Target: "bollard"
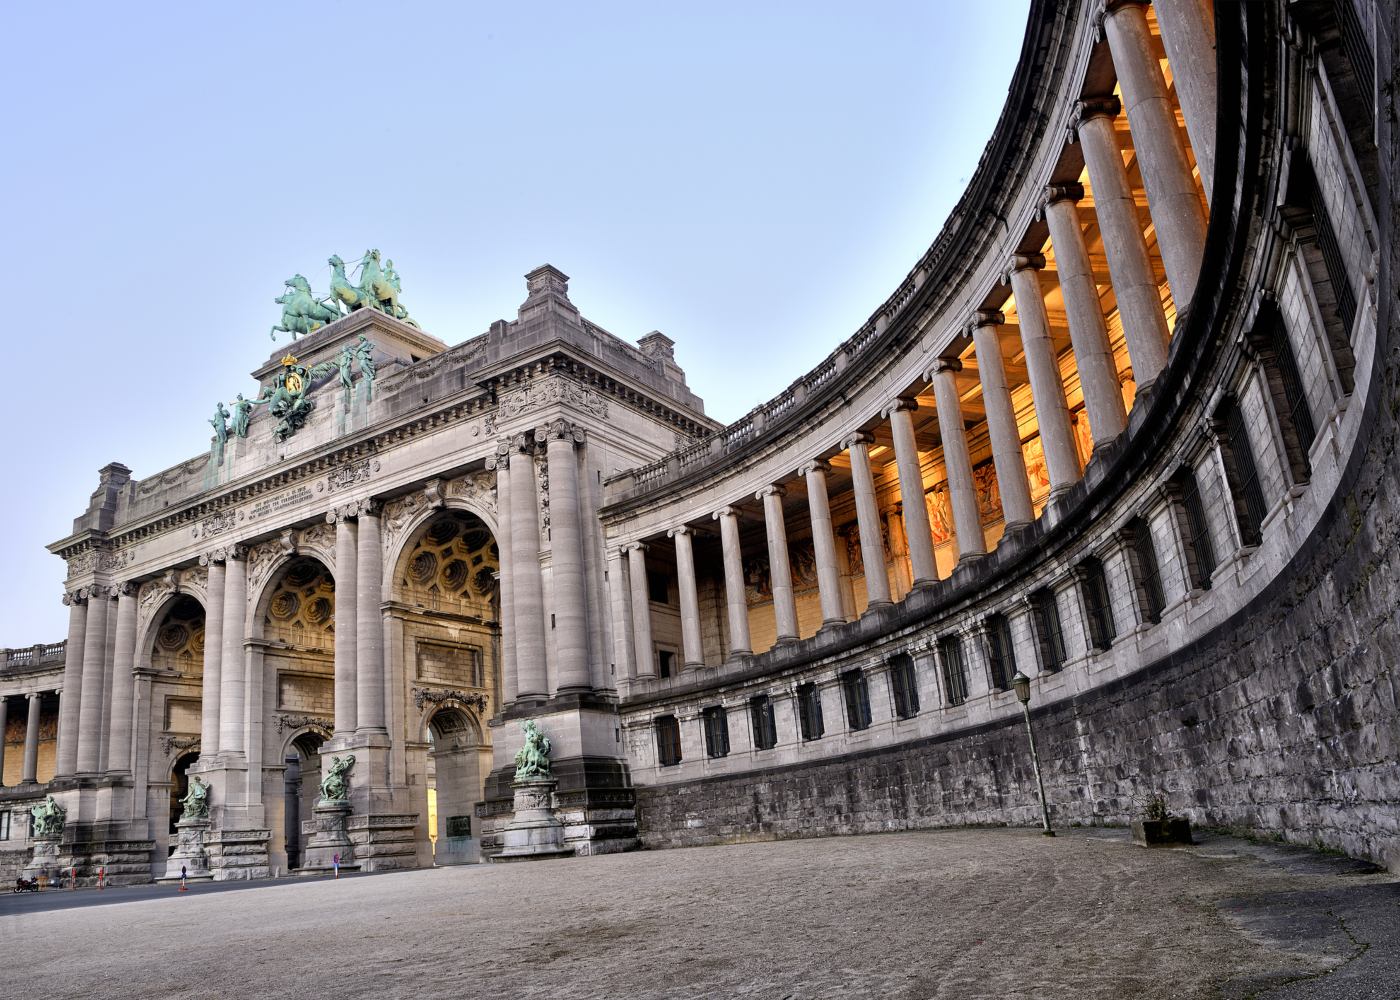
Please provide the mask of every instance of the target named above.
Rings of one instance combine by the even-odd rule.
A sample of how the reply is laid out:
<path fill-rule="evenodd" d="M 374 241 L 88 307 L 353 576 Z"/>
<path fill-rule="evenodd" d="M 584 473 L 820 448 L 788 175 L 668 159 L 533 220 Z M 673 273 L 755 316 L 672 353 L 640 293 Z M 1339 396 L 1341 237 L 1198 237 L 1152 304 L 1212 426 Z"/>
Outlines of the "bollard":
<path fill-rule="evenodd" d="M 100 866 L 98 873 L 98 884 L 97 888 L 100 890 L 105 890 L 105 866 Z"/>
<path fill-rule="evenodd" d="M 72 866 L 70 869 L 70 890 L 76 890 L 76 867 Z"/>

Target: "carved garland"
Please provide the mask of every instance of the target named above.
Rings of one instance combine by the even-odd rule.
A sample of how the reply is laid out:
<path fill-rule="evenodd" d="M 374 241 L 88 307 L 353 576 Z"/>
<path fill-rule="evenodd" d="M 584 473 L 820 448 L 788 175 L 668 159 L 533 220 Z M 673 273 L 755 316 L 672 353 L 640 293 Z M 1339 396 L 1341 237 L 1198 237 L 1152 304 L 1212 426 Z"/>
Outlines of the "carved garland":
<path fill-rule="evenodd" d="M 333 732 L 333 726 L 331 722 L 319 716 L 296 714 L 285 714 L 279 713 L 276 717 L 276 730 L 279 735 L 285 731 L 307 728 L 313 729 L 329 738 Z"/>
<path fill-rule="evenodd" d="M 415 706 L 419 712 L 423 712 L 425 704 L 436 706 L 449 702 L 455 702 L 483 714 L 486 710 L 487 701 L 485 696 L 479 693 L 466 693 L 459 691 L 413 687 L 412 692 Z"/>
<path fill-rule="evenodd" d="M 190 750 L 199 748 L 201 740 L 199 736 L 181 737 L 166 735 L 161 737 L 160 743 L 163 753 L 170 756 Z"/>

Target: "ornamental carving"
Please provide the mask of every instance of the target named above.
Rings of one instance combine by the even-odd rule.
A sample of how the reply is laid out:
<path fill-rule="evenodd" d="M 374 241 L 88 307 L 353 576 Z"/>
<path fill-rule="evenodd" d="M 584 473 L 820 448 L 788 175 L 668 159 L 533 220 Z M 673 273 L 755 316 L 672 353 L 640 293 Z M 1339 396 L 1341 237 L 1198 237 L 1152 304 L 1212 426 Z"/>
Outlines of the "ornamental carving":
<path fill-rule="evenodd" d="M 163 753 L 169 756 L 200 748 L 200 736 L 181 737 L 170 735 L 165 735 L 161 737 L 160 743 Z"/>
<path fill-rule="evenodd" d="M 488 473 L 475 473 L 448 481 L 445 488 L 446 496 L 471 501 L 482 508 L 494 513 L 497 509 L 496 489 L 494 481 L 495 477 Z"/>
<path fill-rule="evenodd" d="M 301 714 L 286 714 L 278 713 L 275 724 L 277 733 L 305 728 L 310 728 L 328 737 L 332 735 L 333 729 L 332 723 L 324 717 Z"/>
<path fill-rule="evenodd" d="M 526 385 L 501 397 L 495 419 L 506 420 L 551 404 L 560 403 L 571 405 L 600 418 L 606 418 L 608 413 L 608 402 L 602 395 L 561 376 L 553 376 Z"/>
<path fill-rule="evenodd" d="M 254 597 L 260 593 L 273 569 L 283 557 L 293 555 L 297 551 L 293 532 L 289 529 L 283 531 L 278 538 L 264 541 L 250 547 L 248 557 L 247 591 L 250 596 Z"/>
<path fill-rule="evenodd" d="M 237 514 L 232 510 L 218 512 L 205 518 L 193 529 L 192 533 L 194 538 L 207 537 L 233 529 L 242 517 L 241 513 Z"/>
<path fill-rule="evenodd" d="M 326 480 L 326 488 L 332 492 L 349 488 L 359 483 L 368 481 L 373 473 L 379 471 L 381 465 L 377 459 L 366 459 L 361 461 L 349 463 L 338 467 L 329 473 Z"/>
<path fill-rule="evenodd" d="M 479 713 L 485 713 L 487 702 L 486 697 L 479 693 L 467 693 L 456 690 L 435 689 L 413 687 L 412 693 L 416 710 L 423 711 L 425 705 L 437 706 L 450 701 L 474 709 Z"/>
<path fill-rule="evenodd" d="M 309 552 L 315 555 L 329 567 L 334 563 L 335 526 L 327 523 L 319 522 L 295 533 L 293 537 L 296 550 L 300 552 Z"/>

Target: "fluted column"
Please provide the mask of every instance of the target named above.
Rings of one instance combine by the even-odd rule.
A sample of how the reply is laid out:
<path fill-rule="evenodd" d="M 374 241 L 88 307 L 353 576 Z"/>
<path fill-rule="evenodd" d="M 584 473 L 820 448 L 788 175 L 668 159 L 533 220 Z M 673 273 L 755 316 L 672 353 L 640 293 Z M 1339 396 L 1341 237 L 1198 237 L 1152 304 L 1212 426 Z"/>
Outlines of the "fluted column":
<path fill-rule="evenodd" d="M 796 610 L 782 502 L 785 492 L 780 486 L 770 485 L 759 491 L 755 497 L 763 504 L 770 574 L 770 584 L 773 596 L 776 626 L 776 639 L 778 643 L 794 641 L 798 638 Z"/>
<path fill-rule="evenodd" d="M 749 627 L 747 597 L 743 571 L 737 507 L 725 506 L 712 515 L 720 524 L 726 598 L 727 621 L 729 629 L 729 653 L 731 657 L 751 654 L 752 648 Z"/>
<path fill-rule="evenodd" d="M 1031 522 L 1034 516 L 1019 432 L 1006 375 L 998 328 L 1006 322 L 1001 311 L 984 310 L 976 313 L 972 326 L 975 353 L 1006 531 L 1012 531 Z"/>
<path fill-rule="evenodd" d="M 1077 206 L 1084 190 L 1077 184 L 1053 185 L 1048 189 L 1045 213 L 1054 249 L 1060 287 L 1065 304 L 1080 381 L 1093 439 L 1096 446 L 1117 436 L 1126 426 L 1126 414 L 1097 286 L 1090 264 Z"/>
<path fill-rule="evenodd" d="M 580 494 L 575 447 L 582 439 L 582 432 L 566 421 L 559 420 L 536 430 L 536 441 L 547 439 L 546 451 L 549 471 L 552 593 L 555 618 L 554 647 L 557 659 L 556 686 L 558 690 L 585 690 L 591 687 L 588 651 L 588 629 L 585 589 L 583 535 L 580 519 Z"/>
<path fill-rule="evenodd" d="M 37 763 L 41 715 L 42 692 L 32 692 L 27 695 L 28 705 L 28 714 L 22 764 L 22 773 L 21 784 L 28 785 L 37 784 Z"/>
<path fill-rule="evenodd" d="M 908 543 L 914 584 L 936 581 L 938 577 L 922 475 L 922 467 L 911 415 L 917 404 L 912 398 L 900 398 L 886 412 L 891 425 L 903 510 L 904 525 Z"/>
<path fill-rule="evenodd" d="M 357 658 L 358 573 L 357 564 L 358 544 L 356 523 L 353 516 L 353 506 L 344 506 L 327 514 L 327 520 L 336 525 L 335 553 L 334 685 L 334 735 L 339 738 L 353 733 L 358 723 L 356 666 Z"/>
<path fill-rule="evenodd" d="M 386 723 L 382 580 L 383 564 L 380 506 L 376 500 L 365 500 L 358 506 L 356 574 L 356 728 L 360 733 L 387 733 Z"/>
<path fill-rule="evenodd" d="M 511 529 L 514 563 L 512 580 L 516 629 L 516 654 L 518 698 L 543 699 L 548 697 L 548 681 L 541 573 L 539 560 L 540 544 L 536 476 L 530 441 L 524 434 L 512 438 L 510 461 Z"/>
<path fill-rule="evenodd" d="M 107 768 L 109 773 L 118 774 L 131 771 L 131 758 L 134 688 L 135 684 L 133 672 L 135 652 L 137 607 L 136 600 L 136 584 L 129 582 L 118 585 L 118 595 L 111 705 L 108 729 Z"/>
<path fill-rule="evenodd" d="M 82 673 L 86 632 L 87 600 L 84 590 L 66 593 L 63 599 L 70 610 L 69 628 L 65 648 L 65 661 L 60 706 L 56 774 L 61 777 L 71 777 L 76 771 L 78 734 L 80 715 Z"/>
<path fill-rule="evenodd" d="M 819 597 L 824 626 L 844 623 L 846 619 L 842 607 L 840 587 L 840 572 L 837 563 L 834 534 L 830 511 L 827 478 L 830 468 L 828 463 L 819 460 L 808 462 L 800 468 L 797 473 L 805 478 L 806 484 L 818 581 Z"/>
<path fill-rule="evenodd" d="M 1211 201 L 1216 139 L 1217 79 L 1216 64 L 1216 40 L 1210 0 L 1155 0 L 1154 5 L 1162 40 L 1173 76 L 1173 85 L 1181 108 L 1207 200 Z"/>
<path fill-rule="evenodd" d="M 1104 24 L 1123 99 L 1166 274 L 1178 309 L 1183 311 L 1193 297 L 1199 275 L 1206 230 L 1205 213 L 1194 181 L 1160 66 L 1156 58 L 1145 12 L 1146 0 L 1108 0 Z"/>
<path fill-rule="evenodd" d="M 506 442 L 499 442 L 496 454 L 487 460 L 488 467 L 496 471 L 497 503 L 497 541 L 500 563 L 499 567 L 502 695 L 505 704 L 514 703 L 518 692 L 515 640 L 513 579 L 513 559 L 511 525 L 512 504 L 510 491 L 509 450 Z"/>
<path fill-rule="evenodd" d="M 868 447 L 874 440 L 873 435 L 859 431 L 843 442 L 850 455 L 857 516 L 857 520 L 868 606 L 891 603 L 886 559 L 877 496 L 869 460 Z"/>
<path fill-rule="evenodd" d="M 219 748 L 221 754 L 243 755 L 246 751 L 244 718 L 246 670 L 245 666 L 247 551 L 244 546 L 232 546 L 228 552 L 224 596 L 221 675 L 220 684 Z M 337 600 L 341 596 L 337 580 Z"/>
<path fill-rule="evenodd" d="M 1157 281 L 1154 276 L 1140 218 L 1113 123 L 1119 111 L 1118 99 L 1110 97 L 1079 103 L 1077 114 L 1077 133 L 1093 190 L 1094 208 L 1104 245 L 1105 255 L 1135 380 L 1140 390 L 1152 383 L 1165 365 L 1168 351 L 1168 330 Z"/>
<path fill-rule="evenodd" d="M 626 547 L 629 563 L 635 668 L 637 678 L 656 678 L 656 659 L 654 654 L 651 624 L 650 599 L 645 558 L 646 548 L 645 543 L 635 542 Z"/>
<path fill-rule="evenodd" d="M 626 560 L 622 549 L 612 548 L 606 553 L 611 615 L 614 667 L 616 676 L 628 680 L 635 678 L 636 668 L 633 647 L 633 631 L 631 601 Z"/>
<path fill-rule="evenodd" d="M 90 592 L 83 662 L 77 757 L 77 774 L 94 775 L 99 769 L 101 745 L 102 716 L 104 704 L 106 636 L 110 604 L 107 587 L 93 587 Z"/>
<path fill-rule="evenodd" d="M 981 521 L 956 376 L 962 369 L 961 361 L 955 358 L 939 358 L 926 376 L 934 387 L 943 454 L 948 483 L 959 561 L 986 555 L 986 540 Z"/>
<path fill-rule="evenodd" d="M 1052 495 L 1067 490 L 1079 479 L 1080 471 L 1058 361 L 1052 341 L 1038 273 L 1046 262 L 1040 254 L 1014 256 L 1009 270 L 1009 279 L 1014 293 L 1024 353 Z"/>
<path fill-rule="evenodd" d="M 205 635 L 201 689 L 201 740 L 200 755 L 202 759 L 210 759 L 219 752 L 223 616 L 226 569 L 223 552 L 219 551 L 201 556 L 201 563 L 208 567 L 208 576 L 205 615 Z"/>
<path fill-rule="evenodd" d="M 673 537 L 675 548 L 681 616 L 684 669 L 697 669 L 705 666 L 701 640 L 697 590 L 693 550 L 692 531 L 688 526 L 682 525 L 668 530 L 668 536 Z"/>

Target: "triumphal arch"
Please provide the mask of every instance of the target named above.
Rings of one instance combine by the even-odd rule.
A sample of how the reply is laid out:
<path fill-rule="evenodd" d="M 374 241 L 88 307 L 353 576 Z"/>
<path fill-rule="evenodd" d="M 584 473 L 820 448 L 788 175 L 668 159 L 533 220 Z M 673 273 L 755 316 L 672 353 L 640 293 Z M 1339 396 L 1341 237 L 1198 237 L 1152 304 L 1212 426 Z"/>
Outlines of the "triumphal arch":
<path fill-rule="evenodd" d="M 725 427 L 708 419 L 660 332 L 626 343 L 578 314 L 558 269 L 533 270 L 519 314 L 451 347 L 416 325 L 391 260 L 329 258 L 329 284 L 288 278 L 274 350 L 247 385 L 220 388 L 208 452 L 141 480 L 113 463 L 55 553 L 67 561 L 68 640 L 6 651 L 0 666 L 0 816 L 33 818 L 25 831 L 0 825 L 0 857 L 158 878 L 182 857 L 222 878 L 323 868 L 329 855 L 368 869 L 517 856 L 524 814 L 555 854 L 958 824 L 1125 823 L 1152 808 L 1400 865 L 1393 803 L 1400 794 L 1394 679 L 1400 571 L 1400 350 L 1395 329 L 1395 6 L 1363 0 L 1213 4 L 1208 0 L 1032 0 L 1019 64 L 981 162 L 945 225 L 855 332 L 808 373 Z M 557 785 L 515 798 L 545 768 Z"/>

